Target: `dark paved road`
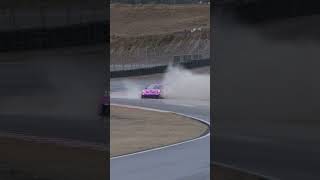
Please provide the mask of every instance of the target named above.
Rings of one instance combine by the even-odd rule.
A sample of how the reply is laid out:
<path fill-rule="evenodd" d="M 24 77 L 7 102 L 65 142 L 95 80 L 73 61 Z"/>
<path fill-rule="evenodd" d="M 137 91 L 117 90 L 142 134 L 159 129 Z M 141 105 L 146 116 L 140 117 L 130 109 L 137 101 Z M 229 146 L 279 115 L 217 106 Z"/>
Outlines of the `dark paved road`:
<path fill-rule="evenodd" d="M 319 28 L 320 15 L 315 15 L 285 19 L 278 19 L 252 24 L 236 14 L 229 8 L 219 8 L 215 9 L 215 16 L 212 20 L 215 24 L 214 39 L 215 49 L 216 73 L 215 81 L 211 82 L 215 91 L 215 96 L 214 125 L 214 138 L 210 139 L 214 147 L 211 153 L 213 160 L 219 162 L 282 179 L 320 179 L 320 152 L 320 130 L 319 91 L 320 87 L 319 78 L 320 57 Z M 269 14 L 273 13 L 270 7 Z"/>
<path fill-rule="evenodd" d="M 210 146 L 209 142 L 210 138 L 208 135 L 200 139 L 191 142 L 154 151 L 117 158 L 111 158 L 111 179 L 114 180 L 130 179 L 135 180 L 147 179 L 160 180 L 210 180 Z M 202 119 L 203 120 L 209 122 L 210 120 L 210 104 L 208 101 L 161 99 L 145 99 L 122 97 L 125 87 L 121 79 L 111 79 L 111 103 L 113 103 L 138 106 L 176 112 Z M 131 80 L 131 83 L 138 87 L 142 88 L 150 83 L 159 82 L 161 75 L 154 75 L 141 78 L 126 78 Z M 133 88 L 133 86 L 129 86 L 128 88 Z"/>
<path fill-rule="evenodd" d="M 107 63 L 104 53 L 103 47 L 83 47 L 79 48 L 61 49 L 42 51 L 34 51 L 15 53 L 4 53 L 0 54 L 1 59 L 0 64 L 0 99 L 0 131 L 11 132 L 36 136 L 62 138 L 100 143 L 106 142 L 106 131 L 97 113 L 100 100 L 104 92 L 106 85 L 106 79 L 105 74 Z"/>

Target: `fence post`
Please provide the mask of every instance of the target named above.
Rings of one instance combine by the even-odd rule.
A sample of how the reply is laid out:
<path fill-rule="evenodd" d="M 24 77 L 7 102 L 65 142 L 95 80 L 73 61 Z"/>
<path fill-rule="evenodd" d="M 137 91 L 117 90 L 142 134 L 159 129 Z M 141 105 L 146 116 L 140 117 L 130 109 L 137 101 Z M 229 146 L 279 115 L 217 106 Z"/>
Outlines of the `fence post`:
<path fill-rule="evenodd" d="M 44 5 L 42 5 L 40 6 L 40 10 L 41 24 L 42 28 L 45 29 L 45 10 Z"/>
<path fill-rule="evenodd" d="M 199 40 L 199 44 L 197 49 L 197 53 L 199 56 L 200 52 L 201 42 L 202 42 L 200 38 Z"/>
<path fill-rule="evenodd" d="M 80 20 L 78 21 L 80 21 L 79 24 L 82 24 L 82 8 L 80 6 L 79 17 Z"/>
<path fill-rule="evenodd" d="M 10 8 L 10 13 L 13 30 L 14 29 L 17 27 L 16 22 L 15 15 L 15 11 L 13 7 Z"/>
<path fill-rule="evenodd" d="M 95 29 L 93 25 L 92 28 L 89 24 L 87 30 L 88 31 L 87 36 L 87 42 L 90 43 L 91 37 L 91 31 L 92 33 L 94 29 Z M 90 11 L 90 10 L 89 9 L 89 11 Z"/>
<path fill-rule="evenodd" d="M 122 62 L 121 60 L 122 64 L 122 68 L 121 66 L 122 70 L 124 70 L 124 57 L 122 57 Z"/>
<path fill-rule="evenodd" d="M 66 24 L 67 26 L 70 25 L 70 8 L 69 4 L 66 8 Z"/>
<path fill-rule="evenodd" d="M 145 50 L 146 64 L 148 64 L 148 50 L 146 46 Z"/>

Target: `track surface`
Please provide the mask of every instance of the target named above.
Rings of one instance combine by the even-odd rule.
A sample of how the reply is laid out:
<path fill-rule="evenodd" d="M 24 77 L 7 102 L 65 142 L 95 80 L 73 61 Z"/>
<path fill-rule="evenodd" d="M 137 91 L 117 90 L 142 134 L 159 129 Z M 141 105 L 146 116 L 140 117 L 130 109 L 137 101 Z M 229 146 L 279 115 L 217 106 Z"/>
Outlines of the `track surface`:
<path fill-rule="evenodd" d="M 103 125 L 103 121 L 99 119 L 98 112 L 98 107 L 105 88 L 103 83 L 105 79 L 105 56 L 101 53 L 89 53 L 88 50 L 101 50 L 104 46 L 98 47 L 80 47 L 56 49 L 43 51 L 32 51 L 9 53 L 1 53 L 0 70 L 0 131 L 43 137 L 67 139 L 101 144 L 106 142 L 106 131 Z"/>
<path fill-rule="evenodd" d="M 216 98 L 215 112 L 214 137 L 210 143 L 214 143 L 213 157 L 215 161 L 281 179 L 306 179 L 311 180 L 320 178 L 320 143 L 319 122 L 320 114 L 318 110 L 320 98 L 319 93 L 319 52 L 320 47 L 318 34 L 320 15 L 287 19 L 252 25 L 242 22 L 229 8 L 215 8 L 215 14 L 212 20 L 215 24 L 215 45 L 216 75 L 214 86 Z"/>
<path fill-rule="evenodd" d="M 206 180 L 210 179 L 210 137 L 207 136 L 198 140 L 158 150 L 111 159 L 111 180 L 120 180 L 124 179 L 137 180 L 147 179 L 160 180 L 166 179 L 167 180 Z M 124 88 L 121 79 L 111 79 L 111 103 L 114 103 L 126 105 L 132 105 L 176 112 L 202 119 L 208 122 L 210 121 L 210 107 L 209 102 L 193 101 L 171 100 L 163 99 L 159 100 L 155 99 L 137 99 L 121 98 L 121 92 Z M 142 87 L 147 85 L 160 79 L 160 76 L 156 75 L 141 79 L 137 78 L 132 79 L 135 83 Z"/>

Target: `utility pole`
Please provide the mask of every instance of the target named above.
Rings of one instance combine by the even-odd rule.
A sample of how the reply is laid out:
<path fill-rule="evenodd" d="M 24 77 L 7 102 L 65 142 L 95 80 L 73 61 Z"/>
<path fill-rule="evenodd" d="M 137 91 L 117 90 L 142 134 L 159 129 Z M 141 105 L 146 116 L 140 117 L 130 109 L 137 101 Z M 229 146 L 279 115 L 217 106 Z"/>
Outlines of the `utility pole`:
<path fill-rule="evenodd" d="M 67 26 L 71 24 L 70 21 L 70 7 L 69 4 L 66 8 L 66 24 Z"/>
<path fill-rule="evenodd" d="M 16 22 L 15 15 L 15 11 L 13 7 L 10 8 L 10 13 L 13 30 L 14 29 L 17 27 Z"/>
<path fill-rule="evenodd" d="M 41 25 L 44 30 L 46 25 L 45 22 L 45 6 L 43 5 L 40 6 L 40 10 L 41 24 Z"/>

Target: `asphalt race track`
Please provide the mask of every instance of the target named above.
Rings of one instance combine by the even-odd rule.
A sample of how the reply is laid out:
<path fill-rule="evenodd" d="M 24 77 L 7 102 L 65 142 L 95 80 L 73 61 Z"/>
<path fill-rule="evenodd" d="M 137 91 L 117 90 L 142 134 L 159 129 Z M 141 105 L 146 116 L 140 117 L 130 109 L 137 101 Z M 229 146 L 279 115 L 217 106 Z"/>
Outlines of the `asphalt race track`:
<path fill-rule="evenodd" d="M 233 114 L 228 113 L 227 108 L 222 111 L 223 107 L 217 107 L 220 112 L 224 112 L 226 117 L 235 117 L 233 118 L 228 118 L 215 122 L 213 138 L 214 150 L 214 162 L 216 162 L 275 179 L 318 179 L 320 176 L 318 169 L 320 160 L 318 155 L 320 147 L 319 142 L 319 130 L 317 120 L 310 120 L 303 122 L 298 119 L 289 120 L 287 119 L 272 119 L 272 111 L 264 114 L 265 118 L 255 119 L 236 118 Z M 111 160 L 111 175 L 112 179 L 172 179 L 195 179 L 208 178 L 209 169 L 207 164 L 210 150 L 209 137 L 193 142 L 163 149 L 134 155 L 117 158 Z M 131 105 L 173 111 L 190 115 L 206 120 L 210 117 L 209 103 L 194 101 L 165 99 L 161 100 L 126 98 L 120 98 L 122 95 L 123 85 L 119 79 L 111 79 L 111 103 Z M 151 83 L 157 82 L 159 75 L 131 78 L 131 80 L 143 87 Z M 245 107 L 240 105 L 237 98 L 243 98 L 237 93 L 239 97 L 230 96 L 234 98 L 226 107 L 234 108 L 235 104 L 240 109 Z M 230 111 L 243 116 L 251 111 L 234 111 L 237 109 L 229 109 Z M 273 111 L 280 112 L 287 109 L 278 107 L 278 111 L 273 108 Z M 235 101 L 237 104 L 230 103 Z M 244 101 L 240 101 L 245 105 Z"/>
<path fill-rule="evenodd" d="M 216 96 L 214 116 L 215 123 L 213 137 L 210 143 L 214 145 L 213 154 L 214 161 L 234 166 L 275 178 L 292 180 L 309 179 L 307 180 L 320 179 L 320 156 L 319 105 L 320 99 L 319 92 L 319 51 L 320 47 L 319 40 L 319 15 L 311 15 L 289 18 L 282 18 L 249 24 L 248 20 L 239 18 L 232 9 L 222 7 L 215 9 L 215 15 L 212 20 L 215 24 L 215 49 L 216 75 L 213 88 Z M 276 14 L 268 8 L 268 15 Z M 281 12 L 286 9 L 275 9 Z"/>
<path fill-rule="evenodd" d="M 210 136 L 208 134 L 194 141 L 160 149 L 121 157 L 111 158 L 111 180 L 118 180 L 127 179 L 136 180 L 146 179 L 161 180 L 165 179 L 168 180 L 210 180 Z M 208 122 L 210 121 L 210 105 L 208 101 L 189 101 L 162 99 L 139 99 L 121 98 L 121 92 L 124 88 L 121 79 L 112 79 L 110 84 L 111 92 L 111 103 L 117 104 L 138 106 L 163 110 L 172 111 L 199 118 Z M 159 80 L 159 76 L 155 75 L 148 78 L 135 78 L 130 80 L 142 87 Z"/>
<path fill-rule="evenodd" d="M 1 53 L 0 70 L 0 132 L 13 133 L 32 136 L 50 138 L 56 138 L 102 144 L 106 142 L 106 131 L 103 126 L 103 122 L 98 115 L 98 108 L 105 89 L 105 75 L 106 61 L 103 53 L 96 53 L 96 51 L 103 50 L 104 46 L 98 47 L 85 47 L 54 49 L 50 50 L 7 53 Z"/>

